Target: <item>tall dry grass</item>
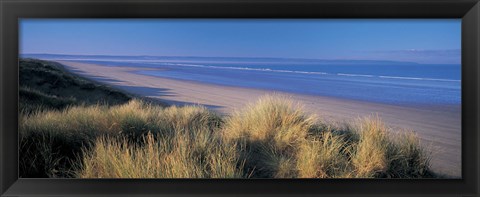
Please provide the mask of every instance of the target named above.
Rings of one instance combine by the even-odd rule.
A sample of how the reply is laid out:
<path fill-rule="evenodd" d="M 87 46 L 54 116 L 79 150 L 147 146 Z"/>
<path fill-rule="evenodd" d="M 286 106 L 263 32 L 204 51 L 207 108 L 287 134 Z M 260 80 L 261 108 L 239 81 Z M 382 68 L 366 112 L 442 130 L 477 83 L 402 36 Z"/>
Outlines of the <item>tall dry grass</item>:
<path fill-rule="evenodd" d="M 246 168 L 244 173 L 249 174 L 255 177 L 293 178 L 297 176 L 295 169 L 295 156 L 298 151 L 298 147 L 305 142 L 308 131 L 314 123 L 314 117 L 306 115 L 302 110 L 301 106 L 286 98 L 274 95 L 261 97 L 257 102 L 249 105 L 244 109 L 236 112 L 230 117 L 226 119 L 223 135 L 224 139 L 231 141 L 238 141 L 243 147 L 239 150 L 241 156 L 245 161 Z"/>
<path fill-rule="evenodd" d="M 41 177 L 71 176 L 88 177 L 152 177 L 240 177 L 236 167 L 241 165 L 238 160 L 235 143 L 222 142 L 218 134 L 221 118 L 203 107 L 197 106 L 178 107 L 174 106 L 166 108 L 146 103 L 139 100 L 132 100 L 127 104 L 113 107 L 99 106 L 79 106 L 67 108 L 63 111 L 55 111 L 41 112 L 25 115 L 21 118 L 20 131 L 22 173 L 24 177 L 35 175 Z M 136 175 L 132 174 L 125 165 L 136 162 L 135 169 L 143 162 L 148 166 L 149 159 L 144 155 L 148 153 L 163 157 L 157 157 L 163 161 L 162 167 L 171 171 L 142 171 L 138 167 Z M 116 167 L 127 170 L 124 174 L 118 172 Z M 130 157 L 122 157 L 129 153 L 135 153 Z M 150 154 L 150 159 L 155 157 Z M 141 154 L 145 160 L 141 160 Z"/>
<path fill-rule="evenodd" d="M 195 106 L 179 107 L 175 106 L 163 109 L 149 107 L 134 119 L 132 108 L 123 106 L 112 110 L 117 120 L 128 125 L 124 130 L 136 130 L 135 134 L 141 137 L 140 141 L 130 132 L 122 138 L 102 137 L 97 140 L 95 149 L 84 157 L 82 169 L 79 170 L 78 177 L 86 178 L 97 177 L 122 178 L 238 178 L 242 176 L 237 166 L 241 165 L 236 152 L 236 144 L 223 142 L 218 135 L 219 130 L 220 118 L 203 107 Z M 148 125 L 149 129 L 134 125 Z M 127 117 L 119 117 L 128 113 Z M 137 139 L 133 143 L 131 139 Z"/>
<path fill-rule="evenodd" d="M 421 145 L 419 139 L 414 132 L 408 131 L 403 131 L 399 134 L 394 134 L 381 120 L 377 115 L 373 117 L 366 118 L 359 122 L 356 128 L 356 132 L 359 137 L 359 141 L 354 149 L 354 153 L 352 158 L 352 162 L 355 168 L 353 175 L 358 178 L 368 177 L 397 178 L 409 178 L 432 177 L 433 175 L 429 168 L 430 156 L 426 149 Z"/>
<path fill-rule="evenodd" d="M 69 177 L 92 178 L 388 178 L 433 177 L 429 167 L 429 156 L 414 133 L 409 132 L 399 135 L 394 134 L 378 117 L 370 117 L 344 128 L 336 128 L 329 125 L 319 125 L 313 116 L 306 114 L 298 104 L 288 99 L 274 95 L 264 97 L 227 117 L 221 117 L 201 106 L 171 107 L 163 107 L 137 100 L 133 100 L 124 105 L 110 106 L 101 105 L 68 107 L 64 110 L 42 111 L 22 115 L 20 122 L 20 159 L 22 177 Z"/>
<path fill-rule="evenodd" d="M 85 150 L 89 153 L 83 159 L 83 165 L 78 171 L 77 177 L 84 178 L 239 178 L 243 176 L 237 167 L 238 159 L 234 143 L 230 146 L 226 146 L 211 138 L 207 141 L 197 141 L 188 136 L 178 135 L 174 138 L 170 139 L 162 138 L 157 140 L 152 134 L 148 134 L 144 137 L 141 145 L 129 143 L 127 139 L 120 140 L 112 138 L 104 137 L 99 138 L 93 151 Z M 209 135 L 205 133 L 201 135 Z"/>
<path fill-rule="evenodd" d="M 296 168 L 299 178 L 344 178 L 349 177 L 349 159 L 346 151 L 348 147 L 347 143 L 342 136 L 336 135 L 331 132 L 322 132 L 319 138 L 308 140 L 305 143 L 301 144 L 297 155 L 297 163 Z"/>
<path fill-rule="evenodd" d="M 355 168 L 355 172 L 354 173 L 355 177 L 374 177 L 378 174 L 386 171 L 388 167 L 388 155 L 392 148 L 392 142 L 389 140 L 386 126 L 377 118 L 368 118 L 370 119 L 365 119 L 359 124 L 357 132 L 359 136 L 359 140 L 354 149 L 354 153 L 352 157 L 352 163 Z"/>

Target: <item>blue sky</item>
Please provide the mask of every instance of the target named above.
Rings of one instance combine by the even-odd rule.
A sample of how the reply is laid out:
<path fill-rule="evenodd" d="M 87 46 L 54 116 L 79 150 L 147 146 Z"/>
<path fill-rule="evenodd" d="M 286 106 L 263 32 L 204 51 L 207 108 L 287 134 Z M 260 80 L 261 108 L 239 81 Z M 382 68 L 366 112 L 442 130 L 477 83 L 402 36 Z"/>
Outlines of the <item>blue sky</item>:
<path fill-rule="evenodd" d="M 165 56 L 198 56 L 221 57 L 279 57 L 327 59 L 408 61 L 433 64 L 460 64 L 461 32 L 461 19 L 455 19 L 393 19 L 372 20 L 347 19 L 274 20 L 256 19 L 252 20 L 226 19 L 222 20 L 204 19 L 120 19 L 21 19 L 20 24 L 20 54 L 38 53 L 84 55 L 142 55 Z"/>

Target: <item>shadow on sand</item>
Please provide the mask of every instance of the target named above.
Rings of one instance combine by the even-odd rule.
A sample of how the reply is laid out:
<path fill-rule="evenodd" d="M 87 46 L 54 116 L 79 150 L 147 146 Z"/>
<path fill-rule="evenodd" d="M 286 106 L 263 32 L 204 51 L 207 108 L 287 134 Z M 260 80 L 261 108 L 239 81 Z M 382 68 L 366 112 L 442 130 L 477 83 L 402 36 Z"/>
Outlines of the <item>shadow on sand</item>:
<path fill-rule="evenodd" d="M 207 105 L 198 103 L 186 102 L 171 100 L 158 97 L 165 96 L 176 96 L 170 89 L 165 88 L 149 87 L 141 86 L 119 85 L 121 84 L 125 84 L 126 81 L 99 76 L 93 76 L 86 73 L 82 71 L 75 69 L 69 68 L 77 74 L 104 85 L 109 86 L 127 92 L 136 96 L 144 98 L 148 101 L 165 106 L 175 105 L 180 106 L 195 105 L 199 105 L 207 107 L 207 108 L 215 111 L 220 112 L 223 106 L 211 105 Z"/>

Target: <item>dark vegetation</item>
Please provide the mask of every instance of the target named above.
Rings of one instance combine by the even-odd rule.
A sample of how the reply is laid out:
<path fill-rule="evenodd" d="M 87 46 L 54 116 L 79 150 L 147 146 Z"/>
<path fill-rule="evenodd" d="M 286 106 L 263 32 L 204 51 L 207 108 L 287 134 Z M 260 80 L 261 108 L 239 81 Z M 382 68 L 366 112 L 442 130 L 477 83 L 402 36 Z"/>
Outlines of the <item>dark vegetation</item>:
<path fill-rule="evenodd" d="M 123 104 L 132 99 L 132 96 L 125 93 L 97 83 L 65 71 L 64 67 L 58 63 L 32 59 L 20 59 L 19 68 L 19 98 L 20 110 L 25 113 L 29 113 L 37 110 L 54 109 L 60 110 L 65 108 L 70 105 L 94 105 L 98 104 L 113 105 Z"/>

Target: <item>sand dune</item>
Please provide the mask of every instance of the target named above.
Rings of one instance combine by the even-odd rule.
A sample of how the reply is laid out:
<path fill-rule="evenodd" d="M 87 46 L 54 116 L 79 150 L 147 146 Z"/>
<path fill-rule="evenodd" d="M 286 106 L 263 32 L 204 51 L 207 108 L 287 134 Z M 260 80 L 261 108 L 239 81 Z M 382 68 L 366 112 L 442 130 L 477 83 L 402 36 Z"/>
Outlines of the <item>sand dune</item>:
<path fill-rule="evenodd" d="M 356 118 L 367 115 L 377 115 L 391 127 L 410 129 L 416 131 L 424 144 L 433 151 L 432 166 L 434 171 L 456 178 L 461 177 L 461 130 L 460 105 L 444 106 L 398 106 L 326 97 L 286 93 L 255 89 L 214 85 L 195 82 L 170 79 L 143 75 L 135 73 L 136 70 L 155 69 L 153 68 L 117 67 L 62 61 L 57 61 L 73 72 L 85 77 L 104 83 L 135 94 L 161 100 L 166 103 L 179 105 L 192 104 L 199 104 L 204 105 L 220 113 L 229 114 L 234 108 L 239 108 L 263 95 L 275 93 L 285 95 L 304 104 L 306 112 L 317 114 L 319 119 L 338 122 L 352 121 Z"/>

